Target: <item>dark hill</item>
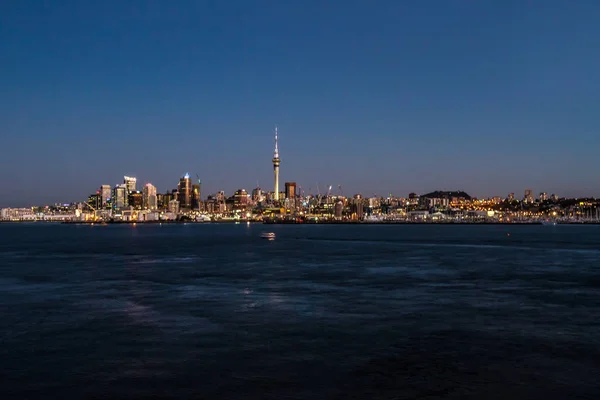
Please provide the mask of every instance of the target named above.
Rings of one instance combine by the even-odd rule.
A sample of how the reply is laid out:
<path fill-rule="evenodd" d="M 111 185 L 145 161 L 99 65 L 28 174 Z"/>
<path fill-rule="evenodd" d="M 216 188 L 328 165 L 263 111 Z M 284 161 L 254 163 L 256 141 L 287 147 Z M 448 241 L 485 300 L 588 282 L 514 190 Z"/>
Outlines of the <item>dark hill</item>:
<path fill-rule="evenodd" d="M 436 191 L 429 193 L 420 196 L 423 198 L 443 198 L 447 199 L 456 198 L 468 200 L 471 200 L 471 196 L 466 193 L 467 192 L 461 191 Z"/>

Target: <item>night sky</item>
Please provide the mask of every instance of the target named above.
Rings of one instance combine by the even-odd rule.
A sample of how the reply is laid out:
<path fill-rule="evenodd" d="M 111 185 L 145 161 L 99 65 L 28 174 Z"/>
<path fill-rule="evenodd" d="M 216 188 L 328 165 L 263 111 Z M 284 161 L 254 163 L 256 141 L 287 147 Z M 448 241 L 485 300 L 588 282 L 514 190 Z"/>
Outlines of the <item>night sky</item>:
<path fill-rule="evenodd" d="M 162 192 L 174 188 L 183 173 L 199 174 L 203 182 L 203 197 L 218 190 L 251 189 L 257 184 L 272 191 L 273 132 L 276 124 L 280 133 L 281 183 L 294 180 L 307 192 L 341 185 L 345 194 L 381 195 L 456 189 L 481 197 L 516 193 L 520 198 L 526 188 L 567 196 L 600 195 L 599 153 L 600 145 L 600 2 L 596 1 L 311 1 L 40 1 L 0 1 L 0 141 L 2 148 L 0 170 L 0 206 L 15 206 L 84 200 L 101 185 L 121 183 L 125 174 L 138 177 L 138 187 L 150 181 Z"/>

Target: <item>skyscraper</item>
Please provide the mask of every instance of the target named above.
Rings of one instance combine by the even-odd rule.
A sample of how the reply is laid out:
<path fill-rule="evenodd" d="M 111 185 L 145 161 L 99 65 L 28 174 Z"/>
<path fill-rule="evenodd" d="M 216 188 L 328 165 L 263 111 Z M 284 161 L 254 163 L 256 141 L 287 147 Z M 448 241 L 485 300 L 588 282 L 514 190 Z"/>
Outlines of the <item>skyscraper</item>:
<path fill-rule="evenodd" d="M 124 176 L 124 185 L 125 185 L 128 192 L 128 193 L 135 192 L 136 190 L 136 183 L 137 179 L 134 177 L 132 177 Z"/>
<path fill-rule="evenodd" d="M 149 183 L 147 183 L 143 189 L 143 209 L 155 210 L 157 207 L 157 196 L 156 187 Z"/>
<path fill-rule="evenodd" d="M 274 172 L 274 199 L 275 201 L 279 200 L 279 171 L 280 161 L 278 149 L 278 134 L 277 127 L 275 127 L 275 143 L 274 156 L 272 160 L 273 164 Z"/>
<path fill-rule="evenodd" d="M 296 183 L 294 182 L 286 182 L 285 185 L 285 194 L 286 198 L 291 200 L 295 198 L 296 196 Z"/>
<path fill-rule="evenodd" d="M 179 192 L 178 199 L 180 208 L 187 208 L 187 209 L 191 208 L 191 202 L 192 194 L 191 181 L 190 177 L 187 172 L 180 180 L 178 187 L 178 194 Z"/>
<path fill-rule="evenodd" d="M 111 197 L 111 189 L 110 185 L 101 185 L 100 189 L 101 201 L 101 205 L 102 207 L 106 207 L 107 203 Z"/>
<path fill-rule="evenodd" d="M 200 210 L 201 208 L 201 192 L 200 183 L 197 183 L 192 185 L 192 196 L 191 203 L 192 209 L 196 210 Z"/>
<path fill-rule="evenodd" d="M 118 210 L 125 208 L 128 204 L 128 197 L 127 188 L 125 184 L 121 185 L 116 185 L 113 191 L 112 201 L 111 202 L 113 209 Z"/>

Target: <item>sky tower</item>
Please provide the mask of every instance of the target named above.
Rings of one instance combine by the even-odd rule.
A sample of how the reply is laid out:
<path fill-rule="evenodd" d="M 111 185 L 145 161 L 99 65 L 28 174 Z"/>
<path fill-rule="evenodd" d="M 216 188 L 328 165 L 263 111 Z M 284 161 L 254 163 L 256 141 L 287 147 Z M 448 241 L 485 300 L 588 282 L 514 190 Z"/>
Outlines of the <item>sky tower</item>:
<path fill-rule="evenodd" d="M 275 143 L 274 156 L 272 160 L 273 164 L 274 172 L 274 200 L 277 201 L 279 200 L 279 169 L 280 161 L 278 149 L 278 136 L 277 125 L 275 128 Z"/>

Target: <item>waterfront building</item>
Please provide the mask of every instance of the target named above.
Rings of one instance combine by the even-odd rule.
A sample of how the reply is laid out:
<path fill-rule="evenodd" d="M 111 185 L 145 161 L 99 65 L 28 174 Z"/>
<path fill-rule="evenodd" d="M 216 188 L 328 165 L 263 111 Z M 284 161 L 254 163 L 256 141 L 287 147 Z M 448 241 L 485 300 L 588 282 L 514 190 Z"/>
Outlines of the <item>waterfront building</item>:
<path fill-rule="evenodd" d="M 540 202 L 543 202 L 548 200 L 548 196 L 547 193 L 543 192 L 542 191 L 539 195 L 539 198 Z"/>
<path fill-rule="evenodd" d="M 121 185 L 117 185 L 114 187 L 111 202 L 113 209 L 118 210 L 125 208 L 128 204 L 128 199 L 127 188 L 125 184 Z"/>
<path fill-rule="evenodd" d="M 178 200 L 172 199 L 174 200 L 170 200 L 168 204 L 168 211 L 173 214 L 178 214 L 180 209 L 180 203 Z"/>
<path fill-rule="evenodd" d="M 233 197 L 233 207 L 236 209 L 245 209 L 247 206 L 249 202 L 249 198 L 248 194 L 245 189 L 240 189 L 235 192 L 235 193 Z"/>
<path fill-rule="evenodd" d="M 533 190 L 529 189 L 526 189 L 524 192 L 524 196 L 523 201 L 529 203 L 533 203 L 534 201 L 533 194 Z"/>
<path fill-rule="evenodd" d="M 342 201 L 338 201 L 335 203 L 334 210 L 334 217 L 339 220 L 340 219 L 342 219 L 343 214 L 343 210 L 344 206 Z"/>
<path fill-rule="evenodd" d="M 36 215 L 31 208 L 5 208 L 1 210 L 0 216 L 2 220 L 11 221 L 28 221 L 36 219 Z"/>
<path fill-rule="evenodd" d="M 128 205 L 134 209 L 137 210 L 142 210 L 143 208 L 143 196 L 142 192 L 138 191 L 134 191 L 136 192 L 130 192 L 128 195 Z"/>
<path fill-rule="evenodd" d="M 143 209 L 150 210 L 156 210 L 158 205 L 157 198 L 156 187 L 150 183 L 148 183 L 144 186 L 143 193 Z"/>
<path fill-rule="evenodd" d="M 192 189 L 191 208 L 194 210 L 200 210 L 201 208 L 201 194 L 200 189 L 201 191 L 200 183 L 198 183 L 192 185 Z"/>
<path fill-rule="evenodd" d="M 179 203 L 180 207 L 186 209 L 191 209 L 192 192 L 191 179 L 189 173 L 187 173 L 179 180 L 178 191 L 178 196 L 177 196 Z"/>
<path fill-rule="evenodd" d="M 101 185 L 100 189 L 101 201 L 101 205 L 102 207 L 106 207 L 108 202 L 110 201 L 111 195 L 111 187 L 112 186 L 104 184 L 106 185 Z"/>
<path fill-rule="evenodd" d="M 99 193 L 89 195 L 87 203 L 94 211 L 102 208 L 102 195 Z"/>
<path fill-rule="evenodd" d="M 277 201 L 279 200 L 279 171 L 280 161 L 278 149 L 278 134 L 277 127 L 275 127 L 275 143 L 274 156 L 272 160 L 274 172 L 274 200 Z"/>
<path fill-rule="evenodd" d="M 260 187 L 258 187 L 252 190 L 252 201 L 258 203 L 263 201 L 264 200 L 264 196 Z"/>
<path fill-rule="evenodd" d="M 124 182 L 123 182 L 126 188 L 127 192 L 128 193 L 135 192 L 136 190 L 136 185 L 137 179 L 134 177 L 124 176 Z"/>
<path fill-rule="evenodd" d="M 364 200 L 360 194 L 356 194 L 352 200 L 350 200 L 350 211 L 352 215 L 352 218 L 356 220 L 360 220 L 364 219 Z"/>

